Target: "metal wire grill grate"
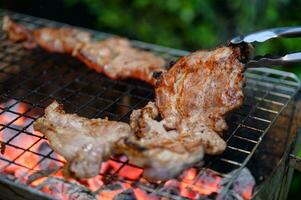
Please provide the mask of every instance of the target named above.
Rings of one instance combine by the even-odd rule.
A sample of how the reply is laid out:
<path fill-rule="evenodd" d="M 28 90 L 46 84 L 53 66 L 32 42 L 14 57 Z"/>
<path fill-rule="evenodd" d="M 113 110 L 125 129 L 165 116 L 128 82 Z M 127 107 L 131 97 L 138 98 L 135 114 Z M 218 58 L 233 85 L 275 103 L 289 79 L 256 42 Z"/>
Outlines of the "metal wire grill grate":
<path fill-rule="evenodd" d="M 3 152 L 0 156 L 0 168 L 5 177 L 19 183 L 24 183 L 26 178 L 37 170 L 47 167 L 54 163 L 57 167 L 63 165 L 63 159 L 56 155 L 47 144 L 45 138 L 39 133 L 32 130 L 32 123 L 43 114 L 43 109 L 55 99 L 64 104 L 66 110 L 88 118 L 107 117 L 112 120 L 128 121 L 132 110 L 141 107 L 154 98 L 153 88 L 136 80 L 120 81 L 115 81 L 88 69 L 81 63 L 67 56 L 46 53 L 42 50 L 38 49 L 32 51 L 24 50 L 21 45 L 10 43 L 2 31 L 0 37 L 0 88 L 1 92 L 0 99 L 0 123 L 1 151 L 12 152 L 9 157 Z M 218 172 L 219 175 L 228 180 L 226 186 L 219 192 L 224 196 L 240 172 L 247 164 L 265 135 L 281 112 L 287 105 L 299 89 L 300 84 L 298 79 L 293 74 L 269 69 L 253 69 L 246 72 L 247 81 L 245 91 L 246 98 L 242 107 L 228 116 L 229 129 L 224 135 L 228 145 L 224 154 L 218 157 L 207 157 L 204 166 Z M 125 160 L 112 159 L 119 167 L 110 173 L 100 174 L 101 178 L 105 177 L 106 181 L 118 181 L 132 185 L 154 195 L 162 196 L 174 199 L 182 199 L 178 195 L 162 190 L 163 183 L 152 184 L 140 178 L 134 180 L 120 176 L 121 172 L 126 170 L 135 169 L 141 172 L 139 168 L 131 165 Z M 8 14 L 14 19 L 30 27 L 51 26 L 67 26 L 60 23 L 5 11 L 1 11 L 1 15 Z M 173 60 L 179 56 L 187 54 L 188 52 L 147 44 L 137 41 L 133 41 L 134 46 L 157 53 L 169 60 Z M 204 168 L 196 166 L 197 176 L 188 184 L 193 185 L 204 172 Z M 111 35 L 100 32 L 91 31 L 96 39 L 101 39 Z M 95 188 L 95 194 L 101 193 L 101 189 Z M 17 168 L 17 173 L 9 174 Z M 23 161 L 30 158 L 33 162 Z"/>

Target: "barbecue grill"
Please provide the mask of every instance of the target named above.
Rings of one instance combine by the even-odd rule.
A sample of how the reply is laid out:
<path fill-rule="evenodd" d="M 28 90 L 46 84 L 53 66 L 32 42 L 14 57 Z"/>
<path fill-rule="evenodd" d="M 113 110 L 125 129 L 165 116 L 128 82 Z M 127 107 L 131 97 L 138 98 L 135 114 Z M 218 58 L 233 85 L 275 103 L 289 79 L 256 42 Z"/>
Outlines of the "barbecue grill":
<path fill-rule="evenodd" d="M 30 51 L 22 48 L 21 44 L 14 44 L 7 39 L 5 34 L 1 30 L 0 39 L 0 129 L 1 152 L 0 157 L 0 198 L 11 199 L 79 199 L 95 199 L 99 198 L 108 199 L 248 199 L 281 199 L 286 197 L 294 168 L 300 168 L 300 163 L 297 157 L 293 156 L 298 139 L 297 134 L 300 119 L 298 115 L 300 106 L 299 97 L 300 81 L 294 74 L 266 68 L 248 69 L 245 73 L 247 82 L 244 91 L 246 97 L 243 106 L 226 117 L 230 129 L 223 134 L 228 145 L 226 151 L 220 156 L 206 156 L 205 161 L 185 171 L 177 178 L 164 182 L 151 183 L 142 178 L 142 169 L 129 163 L 125 157 L 115 157 L 103 164 L 100 174 L 94 178 L 86 180 L 62 179 L 64 159 L 52 151 L 43 135 L 33 130 L 32 124 L 35 120 L 43 115 L 43 109 L 55 99 L 64 104 L 66 110 L 88 118 L 107 117 L 112 120 L 128 121 L 132 110 L 143 107 L 146 103 L 154 98 L 154 92 L 151 86 L 136 80 L 116 81 L 108 78 L 89 69 L 76 60 L 67 56 L 47 53 L 40 49 Z M 15 20 L 31 28 L 50 26 L 70 26 L 65 24 L 7 11 L 1 9 L 0 16 L 9 15 Z M 137 41 L 132 41 L 133 46 L 153 52 L 171 61 L 189 52 L 144 43 Z M 85 29 L 93 34 L 94 38 L 98 40 L 111 36 L 110 34 Z"/>

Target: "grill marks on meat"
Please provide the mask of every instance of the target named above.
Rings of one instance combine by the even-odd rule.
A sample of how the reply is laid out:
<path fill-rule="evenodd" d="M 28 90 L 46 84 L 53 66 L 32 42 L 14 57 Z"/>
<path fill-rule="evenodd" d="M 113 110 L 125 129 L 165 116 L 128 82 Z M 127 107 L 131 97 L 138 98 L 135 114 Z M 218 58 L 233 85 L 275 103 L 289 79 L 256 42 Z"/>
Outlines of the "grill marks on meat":
<path fill-rule="evenodd" d="M 33 48 L 39 46 L 49 52 L 58 53 L 66 53 L 74 56 L 84 63 L 90 68 L 100 73 L 103 73 L 113 79 L 122 79 L 133 78 L 141 80 L 154 85 L 156 79 L 151 75 L 155 72 L 164 71 L 165 60 L 151 53 L 134 48 L 127 39 L 121 38 L 109 38 L 99 42 L 91 41 L 90 33 L 72 28 L 40 28 L 31 30 L 20 24 L 15 23 L 6 15 L 3 20 L 3 30 L 7 32 L 9 39 L 15 42 L 22 42 L 26 48 Z"/>
<path fill-rule="evenodd" d="M 47 138 L 52 148 L 61 155 L 68 161 L 68 170 L 78 178 L 87 178 L 95 176 L 99 173 L 102 162 L 108 160 L 111 155 L 113 144 L 123 137 L 127 137 L 131 134 L 131 129 L 129 125 L 125 123 L 112 121 L 105 119 L 88 119 L 72 114 L 66 114 L 61 106 L 55 101 L 46 108 L 44 117 L 38 119 L 34 124 L 34 129 L 43 133 Z"/>

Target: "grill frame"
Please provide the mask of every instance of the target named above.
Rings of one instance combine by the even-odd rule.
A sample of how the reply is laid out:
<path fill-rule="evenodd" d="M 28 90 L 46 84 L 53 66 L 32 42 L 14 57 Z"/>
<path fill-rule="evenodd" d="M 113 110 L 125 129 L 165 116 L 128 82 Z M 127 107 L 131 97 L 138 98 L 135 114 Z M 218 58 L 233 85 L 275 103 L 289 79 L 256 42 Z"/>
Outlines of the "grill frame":
<path fill-rule="evenodd" d="M 241 163 L 226 158 L 218 157 L 222 162 L 239 166 L 236 171 L 230 176 L 226 173 L 220 173 L 220 175 L 229 180 L 220 193 L 221 196 L 225 196 L 242 169 L 244 168 L 259 146 L 265 135 L 274 123 L 280 114 L 293 99 L 300 88 L 300 80 L 294 74 L 271 69 L 262 69 L 249 69 L 246 71 L 247 83 L 247 88 L 257 93 L 264 92 L 263 96 L 257 98 L 255 107 L 253 106 L 249 112 L 242 120 L 232 133 L 228 136 L 226 141 L 229 144 L 233 138 L 244 140 L 254 144 L 253 148 L 248 152 L 244 149 L 240 149 L 230 145 L 226 148 L 248 154 Z M 190 52 L 163 47 L 138 41 L 131 41 L 134 46 L 145 50 L 149 50 L 157 53 L 169 60 L 173 60 L 180 56 L 188 54 Z M 37 18 L 17 13 L 1 10 L 1 16 L 8 14 L 14 19 L 22 22 L 30 27 L 49 26 L 70 26 L 65 24 L 44 19 Z M 19 113 L 11 110 L 12 107 L 20 102 L 24 102 L 28 105 L 27 98 L 33 93 L 44 87 L 43 83 L 25 95 L 18 99 L 16 96 L 9 96 L 9 92 L 5 94 L 1 94 L 1 98 L 12 97 L 17 101 L 12 105 L 1 109 L 1 114 L 4 110 L 15 114 L 19 116 L 9 123 L 1 127 L 1 131 L 8 127 L 13 123 L 23 117 L 35 119 L 25 113 Z M 254 127 L 247 124 L 253 121 L 265 123 L 264 130 L 255 129 L 261 133 L 257 141 L 244 138 L 237 134 L 240 128 L 249 128 L 255 131 Z M 154 189 L 139 183 L 134 183 L 152 194 L 169 197 L 175 199 L 181 199 L 180 197 L 159 191 L 161 183 Z M 104 94 L 118 84 L 127 85 L 135 84 L 135 82 L 115 81 L 109 79 L 101 75 L 98 75 L 104 80 L 112 84 L 106 90 L 97 96 Z M 82 82 L 85 77 L 95 73 L 87 69 L 82 67 L 82 64 L 77 64 L 81 66 L 83 74 L 77 76 L 73 79 L 71 78 L 70 83 L 75 81 Z M 268 120 L 258 117 L 255 112 L 258 108 L 266 112 L 270 112 L 274 114 L 273 118 Z M 102 39 L 113 35 L 92 30 L 80 28 L 92 33 L 95 39 Z M 267 102 L 282 107 L 277 111 L 258 106 L 263 102 Z M 276 96 L 287 100 L 282 102 L 273 101 L 267 97 Z M 48 60 L 59 55 L 47 55 L 46 52 L 40 61 Z M 213 166 L 217 161 L 216 157 L 206 163 L 206 167 Z M 22 46 L 14 44 L 9 47 L 13 49 L 13 53 L 19 50 Z M 143 106 L 143 100 L 134 106 L 130 107 L 130 110 Z M 87 103 L 72 111 L 78 112 L 91 102 L 87 100 Z M 24 132 L 32 123 L 21 130 L 15 128 L 15 131 L 20 131 L 15 137 Z M 8 91 L 12 91 L 16 88 L 22 87 L 23 82 L 19 82 L 17 86 L 12 88 L 8 88 Z M 102 111 L 118 102 L 120 97 L 114 100 Z M 48 70 L 52 71 L 54 67 L 49 65 L 46 69 L 42 69 L 43 73 Z M 9 65 L 5 67 L 2 66 L 0 72 L 6 74 L 4 70 L 12 66 Z M 146 85 L 142 85 L 142 88 L 150 92 L 151 88 Z M 68 70 L 61 73 L 61 79 L 70 72 Z M 41 106 L 33 104 L 33 109 L 37 107 L 43 109 L 46 105 Z M 286 91 L 290 95 L 279 93 L 280 90 Z M 130 94 L 132 90 L 128 90 L 121 95 Z M 260 87 L 265 88 L 269 88 L 269 90 L 261 91 Z M 47 101 L 54 97 L 48 94 Z M 68 103 L 63 96 L 62 103 Z M 27 131 L 26 134 L 37 136 Z M 49 153 L 49 157 L 42 157 L 52 159 Z M 80 92 L 81 88 L 79 91 L 73 91 L 73 93 Z M 11 137 L 8 143 L 14 139 Z M 25 153 L 30 147 L 27 149 L 23 149 Z M 14 62 L 4 61 L 11 64 Z M 255 88 L 251 89 L 252 83 Z M 128 165 L 127 162 L 121 165 Z M 28 81 L 25 76 L 24 81 Z M 11 76 L 16 75 L 7 73 Z M 60 90 L 65 87 L 59 87 Z M 199 176 L 202 173 L 200 169 Z M 58 91 L 54 90 L 53 94 Z M 148 100 L 150 96 L 144 100 Z M 0 60 L 3 61 L 3 56 Z M 42 136 L 40 139 L 44 139 Z M 49 197 L 47 194 L 45 197 Z M 36 144 L 35 142 L 32 146 Z M 11 144 L 6 144 L 10 146 Z M 13 183 L 18 183 L 18 181 Z"/>

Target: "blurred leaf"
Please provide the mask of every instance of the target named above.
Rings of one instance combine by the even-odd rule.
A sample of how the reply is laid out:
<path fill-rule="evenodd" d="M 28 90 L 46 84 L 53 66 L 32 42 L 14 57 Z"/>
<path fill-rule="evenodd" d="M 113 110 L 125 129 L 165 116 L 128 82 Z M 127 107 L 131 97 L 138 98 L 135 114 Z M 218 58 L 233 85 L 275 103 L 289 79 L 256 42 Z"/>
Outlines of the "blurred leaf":
<path fill-rule="evenodd" d="M 65 0 L 65 3 L 69 6 L 74 6 L 77 2 L 78 4 L 78 0 Z"/>

